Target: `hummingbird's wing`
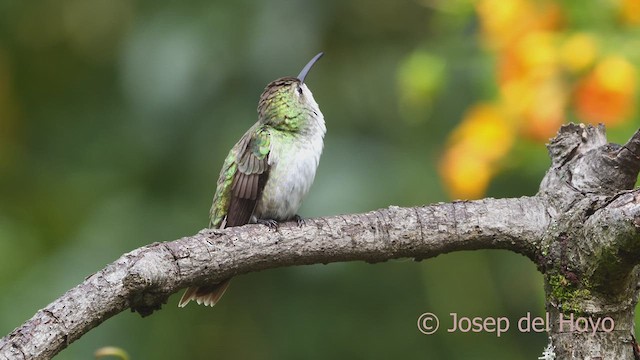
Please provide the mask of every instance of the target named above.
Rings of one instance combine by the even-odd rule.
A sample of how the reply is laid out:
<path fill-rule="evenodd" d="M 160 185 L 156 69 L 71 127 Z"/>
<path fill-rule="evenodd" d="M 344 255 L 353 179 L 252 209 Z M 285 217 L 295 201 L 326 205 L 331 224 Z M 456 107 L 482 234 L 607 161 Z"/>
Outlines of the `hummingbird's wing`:
<path fill-rule="evenodd" d="M 261 129 L 252 135 L 244 150 L 240 152 L 240 157 L 237 166 L 237 170 L 232 183 L 231 195 L 231 201 L 226 219 L 226 226 L 236 226 L 243 225 L 248 223 L 264 188 L 268 175 L 269 166 L 268 161 L 270 149 L 270 143 L 271 137 L 269 132 L 265 129 Z"/>
<path fill-rule="evenodd" d="M 251 127 L 231 151 L 224 164 L 220 176 L 210 215 L 210 228 L 220 228 L 243 225 L 249 223 L 251 216 L 260 197 L 268 176 L 269 167 L 268 163 L 271 140 L 271 136 L 268 129 Z"/>
<path fill-rule="evenodd" d="M 268 163 L 270 150 L 271 138 L 269 131 L 256 125 L 248 130 L 237 144 L 232 148 L 223 165 L 219 178 L 210 213 L 210 228 L 222 228 L 243 225 L 249 223 L 257 202 L 260 197 L 268 176 L 269 167 Z M 230 278 L 215 284 L 196 287 L 189 287 L 185 292 L 177 305 L 182 308 L 192 300 L 204 305 L 211 306 L 215 305 L 223 295 L 229 284 Z"/>

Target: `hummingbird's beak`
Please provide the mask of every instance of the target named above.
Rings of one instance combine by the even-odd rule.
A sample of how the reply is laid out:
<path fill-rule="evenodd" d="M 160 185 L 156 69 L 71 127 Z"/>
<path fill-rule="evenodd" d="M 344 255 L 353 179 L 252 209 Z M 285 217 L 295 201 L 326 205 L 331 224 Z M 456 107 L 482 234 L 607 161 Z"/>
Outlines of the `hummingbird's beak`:
<path fill-rule="evenodd" d="M 309 71 L 316 61 L 320 59 L 323 55 L 325 53 L 321 52 L 320 52 L 313 58 L 308 62 L 297 77 L 300 81 L 302 83 L 304 83 L 304 79 L 305 79 Z"/>

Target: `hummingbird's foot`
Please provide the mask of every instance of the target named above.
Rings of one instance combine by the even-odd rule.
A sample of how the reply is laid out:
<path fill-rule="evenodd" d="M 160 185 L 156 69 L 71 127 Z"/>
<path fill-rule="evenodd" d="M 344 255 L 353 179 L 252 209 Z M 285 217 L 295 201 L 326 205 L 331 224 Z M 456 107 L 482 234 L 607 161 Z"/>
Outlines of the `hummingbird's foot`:
<path fill-rule="evenodd" d="M 294 219 L 297 223 L 298 227 L 301 227 L 305 225 L 305 221 L 301 216 L 296 214 L 295 216 L 294 214 L 293 221 Z"/>
<path fill-rule="evenodd" d="M 278 226 L 279 225 L 277 221 L 272 219 L 258 219 L 255 221 L 259 224 L 261 224 L 269 227 L 270 229 L 278 231 Z"/>

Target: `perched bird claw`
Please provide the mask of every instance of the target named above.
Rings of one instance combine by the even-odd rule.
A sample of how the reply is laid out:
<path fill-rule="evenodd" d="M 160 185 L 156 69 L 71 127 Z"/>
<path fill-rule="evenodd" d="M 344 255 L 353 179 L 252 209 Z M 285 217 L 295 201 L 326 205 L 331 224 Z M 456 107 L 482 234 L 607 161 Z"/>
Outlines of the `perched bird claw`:
<path fill-rule="evenodd" d="M 297 222 L 298 227 L 301 227 L 305 225 L 306 224 L 305 220 L 301 216 L 296 214 L 293 219 Z"/>
<path fill-rule="evenodd" d="M 272 219 L 258 219 L 256 223 L 261 224 L 269 227 L 270 229 L 275 230 L 277 231 L 279 225 L 277 221 Z"/>

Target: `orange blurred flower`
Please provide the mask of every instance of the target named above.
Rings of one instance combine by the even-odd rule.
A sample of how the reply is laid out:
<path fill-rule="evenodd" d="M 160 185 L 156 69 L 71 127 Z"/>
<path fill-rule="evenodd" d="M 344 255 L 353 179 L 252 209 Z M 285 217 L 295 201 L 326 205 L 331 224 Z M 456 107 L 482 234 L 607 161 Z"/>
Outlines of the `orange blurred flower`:
<path fill-rule="evenodd" d="M 509 115 L 517 121 L 519 130 L 523 135 L 535 140 L 547 141 L 549 137 L 553 136 L 565 118 L 565 111 L 567 100 L 567 91 L 563 82 L 554 76 L 530 76 L 508 82 L 500 87 L 501 101 Z"/>
<path fill-rule="evenodd" d="M 622 0 L 620 6 L 620 16 L 622 21 L 627 24 L 632 25 L 640 25 L 640 0 Z"/>
<path fill-rule="evenodd" d="M 527 0 L 480 0 L 476 2 L 476 9 L 481 25 L 483 39 L 489 47 L 498 48 L 508 45 L 524 34 L 537 30 L 552 30 L 558 28 L 562 21 L 562 11 L 558 4 L 548 1 L 542 1 L 534 2 Z"/>
<path fill-rule="evenodd" d="M 546 77 L 555 75 L 558 61 L 558 52 L 555 45 L 555 34 L 550 32 L 542 31 L 534 31 L 522 36 L 519 40 L 506 48 L 498 54 L 499 58 L 498 67 L 498 78 L 500 85 L 513 80 L 520 80 L 526 77 L 533 76 L 539 77 L 544 76 Z"/>
<path fill-rule="evenodd" d="M 498 167 L 498 160 L 502 159 L 510 150 L 513 144 L 515 136 L 512 126 L 497 106 L 489 104 L 480 104 L 469 110 L 460 124 L 451 135 L 449 145 L 446 152 L 441 161 L 439 170 L 444 180 L 447 189 L 452 197 L 469 199 L 481 197 L 485 192 L 489 182 Z"/>
<path fill-rule="evenodd" d="M 584 122 L 618 125 L 633 113 L 635 106 L 637 76 L 635 67 L 624 57 L 612 55 L 600 59 L 598 35 L 583 31 L 566 34 L 561 31 L 565 24 L 563 6 L 574 7 L 580 4 L 568 5 L 558 1 L 508 0 L 475 0 L 475 9 L 481 25 L 481 36 L 485 46 L 497 58 L 496 77 L 498 96 L 494 105 L 477 105 L 469 111 L 451 135 L 448 147 L 440 164 L 440 173 L 452 197 L 461 198 L 476 198 L 483 195 L 491 179 L 499 169 L 499 163 L 511 149 L 516 135 L 539 141 L 547 141 L 565 120 L 570 104 Z M 620 16 L 626 23 L 640 25 L 640 0 L 617 0 L 620 5 Z"/>
<path fill-rule="evenodd" d="M 618 124 L 630 116 L 634 110 L 637 76 L 635 67 L 624 58 L 620 56 L 609 56 L 604 59 L 584 78 L 577 84 L 574 101 L 578 117 L 590 123 L 604 123 L 608 125 Z"/>
<path fill-rule="evenodd" d="M 528 0 L 481 0 L 476 3 L 476 10 L 478 14 L 482 29 L 482 35 L 487 43 L 490 47 L 500 47 L 507 44 L 525 29 L 527 24 L 522 20 L 530 18 L 529 16 L 532 12 L 532 7 Z"/>
<path fill-rule="evenodd" d="M 533 31 L 523 36 L 500 53 L 501 61 L 499 67 L 499 88 L 500 100 L 509 116 L 520 124 L 519 129 L 524 135 L 534 139 L 545 141 L 556 132 L 558 127 L 563 122 L 567 96 L 567 92 L 561 80 L 559 62 L 560 55 L 558 50 L 556 33 L 545 31 Z"/>

